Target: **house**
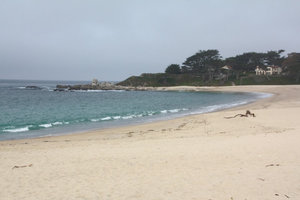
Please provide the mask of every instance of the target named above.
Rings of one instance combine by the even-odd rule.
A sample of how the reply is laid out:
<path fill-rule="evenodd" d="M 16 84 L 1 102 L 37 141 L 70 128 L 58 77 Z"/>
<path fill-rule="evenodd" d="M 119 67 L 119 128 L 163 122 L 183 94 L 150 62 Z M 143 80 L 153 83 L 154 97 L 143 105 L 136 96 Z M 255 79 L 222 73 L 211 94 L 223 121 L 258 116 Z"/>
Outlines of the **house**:
<path fill-rule="evenodd" d="M 258 66 L 257 66 L 255 70 L 257 76 L 258 75 L 274 75 L 278 74 L 277 75 L 281 74 L 282 70 L 282 68 L 278 66 L 272 65 L 273 66 L 268 66 L 265 71 L 264 69 L 263 69 Z"/>
<path fill-rule="evenodd" d="M 282 70 L 282 68 L 281 67 L 272 65 L 273 66 L 268 66 L 267 69 L 266 73 L 268 74 L 266 75 L 273 75 L 277 74 L 277 75 L 281 74 Z"/>
<path fill-rule="evenodd" d="M 228 65 L 223 66 L 221 69 L 228 70 L 232 70 L 232 67 Z"/>
<path fill-rule="evenodd" d="M 258 75 L 266 75 L 266 70 L 263 69 L 258 66 L 257 66 L 255 70 L 257 76 Z"/>

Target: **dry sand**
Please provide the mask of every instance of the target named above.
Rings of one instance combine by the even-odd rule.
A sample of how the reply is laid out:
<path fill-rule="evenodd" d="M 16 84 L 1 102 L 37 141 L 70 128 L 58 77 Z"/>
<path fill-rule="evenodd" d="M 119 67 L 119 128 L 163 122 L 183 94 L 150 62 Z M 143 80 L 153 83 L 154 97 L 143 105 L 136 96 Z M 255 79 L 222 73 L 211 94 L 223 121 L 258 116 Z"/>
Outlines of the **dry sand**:
<path fill-rule="evenodd" d="M 178 87 L 169 89 L 222 91 L 267 92 L 276 94 L 272 97 L 241 107 L 223 111 L 134 126 L 117 128 L 78 134 L 44 138 L 0 142 L 0 199 L 114 199 L 151 199 L 156 200 L 163 199 L 174 200 L 178 199 L 217 200 L 300 199 L 300 86 L 237 86 L 233 87 L 206 88 Z M 244 113 L 247 108 L 256 114 L 256 117 L 224 119 L 239 113 Z M 24 166 L 18 168 L 13 166 Z"/>

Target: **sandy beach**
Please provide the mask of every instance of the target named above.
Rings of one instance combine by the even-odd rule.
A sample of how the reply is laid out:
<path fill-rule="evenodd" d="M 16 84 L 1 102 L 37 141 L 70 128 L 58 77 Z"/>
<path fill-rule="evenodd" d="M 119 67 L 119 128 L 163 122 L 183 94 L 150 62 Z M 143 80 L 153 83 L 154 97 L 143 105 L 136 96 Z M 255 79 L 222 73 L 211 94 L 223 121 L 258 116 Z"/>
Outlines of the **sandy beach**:
<path fill-rule="evenodd" d="M 149 199 L 153 200 L 164 199 L 181 200 L 186 199 L 205 200 L 300 199 L 300 86 L 243 86 L 221 87 L 183 87 L 159 88 L 159 90 L 233 91 L 244 92 L 263 92 L 275 94 L 272 97 L 260 100 L 254 103 L 231 109 L 217 112 L 190 116 L 170 120 L 132 126 L 123 127 L 62 136 L 0 142 L 0 199 L 98 199 L 102 200 L 119 199 Z M 240 114 L 244 114 L 247 109 L 254 113 L 257 117 L 245 117 L 225 118 Z"/>

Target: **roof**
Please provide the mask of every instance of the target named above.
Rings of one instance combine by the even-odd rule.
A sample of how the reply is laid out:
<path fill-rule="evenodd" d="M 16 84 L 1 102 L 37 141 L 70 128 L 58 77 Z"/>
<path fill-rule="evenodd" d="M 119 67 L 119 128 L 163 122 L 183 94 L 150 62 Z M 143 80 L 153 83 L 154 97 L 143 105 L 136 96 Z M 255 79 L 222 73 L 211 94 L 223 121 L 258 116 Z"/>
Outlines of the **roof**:
<path fill-rule="evenodd" d="M 222 69 L 231 70 L 233 68 L 231 66 L 227 65 L 226 65 L 222 67 Z"/>

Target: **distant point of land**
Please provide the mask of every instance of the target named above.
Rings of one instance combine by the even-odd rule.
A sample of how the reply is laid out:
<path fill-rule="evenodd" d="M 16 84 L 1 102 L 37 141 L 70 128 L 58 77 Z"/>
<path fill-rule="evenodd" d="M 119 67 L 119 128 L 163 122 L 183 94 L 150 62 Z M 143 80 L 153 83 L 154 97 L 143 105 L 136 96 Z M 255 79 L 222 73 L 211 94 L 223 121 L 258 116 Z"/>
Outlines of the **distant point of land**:
<path fill-rule="evenodd" d="M 287 57 L 281 55 L 285 50 L 269 51 L 265 53 L 249 52 L 224 59 L 223 60 L 218 50 L 214 49 L 210 50 L 201 50 L 189 57 L 181 64 L 172 64 L 166 67 L 165 73 L 144 73 L 139 76 L 132 76 L 116 85 L 123 86 L 136 87 L 140 86 L 145 87 L 172 86 L 178 86 L 182 85 L 193 86 L 218 86 L 241 85 L 275 85 L 296 84 L 300 84 L 300 53 L 291 52 Z"/>

